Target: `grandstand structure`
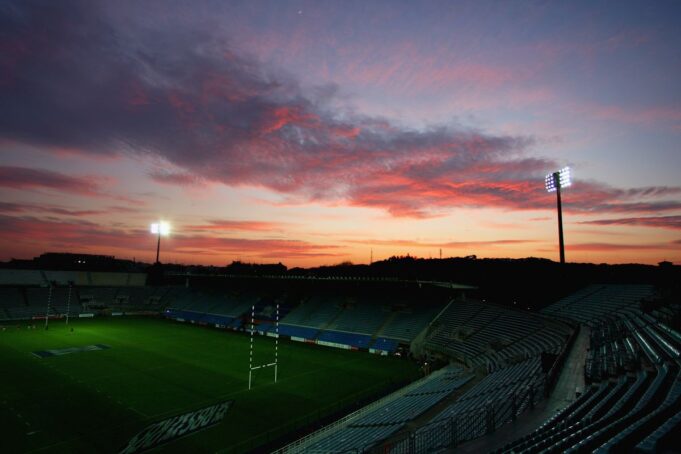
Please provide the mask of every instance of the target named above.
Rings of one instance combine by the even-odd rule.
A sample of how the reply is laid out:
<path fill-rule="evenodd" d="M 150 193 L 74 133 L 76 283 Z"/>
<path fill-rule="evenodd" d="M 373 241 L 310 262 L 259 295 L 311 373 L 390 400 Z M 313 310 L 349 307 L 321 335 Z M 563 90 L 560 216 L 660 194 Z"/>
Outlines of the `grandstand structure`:
<path fill-rule="evenodd" d="M 524 358 L 546 352 L 558 354 L 572 331 L 569 325 L 533 314 L 474 301 L 453 301 L 446 308 L 431 324 L 431 330 L 426 347 L 433 351 L 441 352 L 470 366 L 485 364 L 490 368 L 497 368 L 518 358 Z"/>
<path fill-rule="evenodd" d="M 615 451 L 660 452 L 673 447 L 673 430 L 679 428 L 681 401 L 681 334 L 664 323 L 662 312 L 645 313 L 640 310 L 640 300 L 653 297 L 654 287 L 646 285 L 591 285 L 551 305 L 536 317 L 476 302 L 451 303 L 430 325 L 426 346 L 460 364 L 462 375 L 478 373 L 484 364 L 483 378 L 472 376 L 465 392 L 454 390 L 445 405 L 433 404 L 430 409 L 420 411 L 427 416 L 421 427 L 406 429 L 403 421 L 383 420 L 378 416 L 389 412 L 389 404 L 383 405 L 384 412 L 371 408 L 368 416 L 360 412 L 282 448 L 277 452 L 364 452 L 425 453 L 453 447 L 486 435 L 493 439 L 495 430 L 508 423 L 522 417 L 522 413 L 549 396 L 561 365 L 580 327 L 589 335 L 589 348 L 584 369 L 588 386 L 580 396 L 529 434 L 497 448 L 495 452 L 606 452 Z M 498 342 L 498 337 L 511 339 L 507 345 Z"/>
<path fill-rule="evenodd" d="M 309 342 L 337 348 L 369 350 L 374 353 L 385 354 L 395 353 L 401 345 L 407 349 L 412 341 L 427 328 L 437 312 L 442 310 L 442 305 L 426 305 L 407 308 L 387 301 L 363 301 L 348 297 L 312 295 L 301 300 L 295 305 L 288 305 L 280 298 L 280 312 L 279 335 L 294 341 Z M 238 330 L 245 326 L 251 306 L 255 306 L 255 330 L 261 334 L 274 336 L 274 306 L 276 299 L 260 298 L 257 294 L 221 295 L 219 301 L 203 296 L 190 297 L 191 291 L 180 290 L 175 293 L 164 315 L 177 320 L 214 325 Z"/>
<path fill-rule="evenodd" d="M 68 314 L 73 317 L 91 317 L 95 312 L 111 314 L 150 312 L 160 312 L 170 300 L 166 298 L 172 292 L 170 288 L 146 286 L 146 274 L 140 273 L 67 271 L 4 269 L 0 273 L 0 322 L 30 320 L 49 318 L 63 318 Z M 48 298 L 51 302 L 48 308 Z"/>
<path fill-rule="evenodd" d="M 301 452 L 368 452 L 423 453 L 459 444 L 491 433 L 503 425 L 517 418 L 544 398 L 555 379 L 556 367 L 567 350 L 574 333 L 570 325 L 537 315 L 489 304 L 461 299 L 451 301 L 432 318 L 425 330 L 424 352 L 430 357 L 448 360 L 450 365 L 424 378 L 418 389 L 442 388 L 438 395 L 433 396 L 407 388 L 396 393 L 404 404 L 414 410 L 405 412 L 399 407 L 395 409 L 391 401 L 367 408 L 280 449 L 278 453 Z M 412 429 L 417 416 L 422 427 Z"/>
<path fill-rule="evenodd" d="M 644 313 L 637 304 L 641 299 L 652 296 L 653 288 L 649 286 L 631 285 L 592 285 L 546 308 L 545 312 L 572 319 L 588 326 L 590 346 L 585 367 L 585 373 L 589 386 L 581 396 L 531 433 L 502 447 L 498 452 L 585 452 L 665 452 L 679 447 L 674 444 L 673 430 L 679 428 L 681 405 L 681 335 L 664 323 L 660 312 Z"/>
<path fill-rule="evenodd" d="M 681 334 L 666 323 L 666 308 L 644 313 L 640 302 L 654 296 L 655 288 L 649 285 L 590 285 L 562 299 L 536 314 L 466 298 L 464 285 L 427 301 L 417 301 L 411 296 L 400 297 L 398 292 L 366 294 L 354 287 L 346 292 L 264 290 L 253 285 L 234 289 L 181 286 L 145 286 L 141 276 L 130 273 L 107 273 L 4 270 L 0 275 L 0 321 L 14 321 L 63 316 L 67 311 L 74 317 L 96 314 L 161 314 L 165 319 L 239 331 L 249 331 L 251 321 L 257 334 L 324 346 L 387 355 L 398 354 L 446 365 L 415 382 L 279 449 L 278 453 L 384 452 L 397 453 L 424 453 L 457 446 L 482 437 L 492 438 L 499 428 L 518 419 L 549 397 L 577 336 L 589 336 L 583 375 L 587 388 L 567 406 L 519 439 L 495 448 L 498 452 L 587 451 L 634 450 L 651 453 L 669 448 L 681 418 Z M 51 291 L 50 313 L 46 313 L 46 301 Z M 274 330 L 278 307 L 278 330 Z"/>

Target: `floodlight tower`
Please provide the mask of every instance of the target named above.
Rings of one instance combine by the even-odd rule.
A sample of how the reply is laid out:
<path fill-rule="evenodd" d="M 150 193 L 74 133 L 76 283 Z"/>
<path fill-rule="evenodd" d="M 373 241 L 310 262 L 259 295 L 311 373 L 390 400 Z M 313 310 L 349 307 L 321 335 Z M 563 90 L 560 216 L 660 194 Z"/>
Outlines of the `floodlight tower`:
<path fill-rule="evenodd" d="M 556 192 L 557 196 L 558 225 L 559 229 L 560 262 L 565 263 L 562 215 L 561 188 L 571 186 L 571 176 L 569 167 L 563 167 L 565 168 L 547 175 L 545 181 L 546 188 L 548 192 Z"/>
<path fill-rule="evenodd" d="M 156 263 L 160 263 L 159 260 L 160 246 L 161 236 L 167 236 L 170 232 L 170 224 L 164 221 L 160 221 L 157 223 L 152 223 L 150 230 L 152 234 L 157 234 L 158 240 L 157 240 Z"/>

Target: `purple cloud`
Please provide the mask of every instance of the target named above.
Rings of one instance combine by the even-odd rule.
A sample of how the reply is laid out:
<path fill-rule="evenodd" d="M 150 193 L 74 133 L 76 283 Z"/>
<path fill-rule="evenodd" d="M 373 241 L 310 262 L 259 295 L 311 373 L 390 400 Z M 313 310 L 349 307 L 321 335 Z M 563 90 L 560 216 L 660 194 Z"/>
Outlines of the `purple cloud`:
<path fill-rule="evenodd" d="M 681 215 L 677 215 L 673 216 L 661 216 L 639 217 L 634 217 L 611 219 L 603 219 L 579 222 L 582 224 L 607 225 L 630 225 L 651 227 L 668 229 L 681 230 Z"/>
<path fill-rule="evenodd" d="M 98 196 L 102 194 L 99 185 L 90 178 L 84 177 L 74 177 L 49 170 L 12 166 L 0 166 L 0 186 L 15 189 L 30 189 L 43 188 L 52 189 L 65 192 L 76 193 L 92 196 Z"/>
<path fill-rule="evenodd" d="M 305 91 L 292 77 L 264 67 L 254 59 L 240 55 L 230 42 L 181 20 L 178 27 L 124 26 L 111 19 L 98 3 L 73 1 L 46 4 L 27 1 L 13 3 L 0 14 L 3 77 L 0 81 L 0 138 L 94 154 L 128 153 L 159 156 L 181 170 L 175 173 L 151 172 L 152 180 L 177 185 L 211 180 L 229 185 L 259 186 L 312 200 L 342 201 L 350 205 L 380 208 L 396 216 L 423 217 L 437 215 L 454 207 L 495 207 L 512 210 L 541 209 L 552 206 L 552 199 L 540 187 L 546 170 L 557 167 L 553 160 L 527 157 L 524 152 L 534 144 L 533 138 L 496 134 L 454 126 L 443 126 L 409 129 L 375 118 L 334 110 L 334 86 Z M 593 183 L 578 184 L 566 204 L 567 210 L 642 212 L 675 210 L 681 207 L 678 201 L 639 201 L 643 197 L 677 197 L 680 188 L 648 188 L 642 190 L 620 190 Z M 67 191 L 71 183 L 43 173 L 39 178 L 44 186 Z"/>

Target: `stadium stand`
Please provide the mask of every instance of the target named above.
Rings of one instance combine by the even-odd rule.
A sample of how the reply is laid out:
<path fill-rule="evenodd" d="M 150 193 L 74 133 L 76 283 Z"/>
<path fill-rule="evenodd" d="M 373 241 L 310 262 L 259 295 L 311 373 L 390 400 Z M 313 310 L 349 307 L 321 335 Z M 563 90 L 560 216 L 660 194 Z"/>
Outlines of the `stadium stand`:
<path fill-rule="evenodd" d="M 26 270 L 18 269 L 2 269 L 0 272 L 0 286 L 48 286 L 51 284 L 55 284 L 59 286 L 66 286 L 72 283 L 79 287 L 89 286 L 116 287 L 144 286 L 146 282 L 146 273 L 107 272 L 71 271 L 37 270 L 30 269 Z"/>
<path fill-rule="evenodd" d="M 545 397 L 551 386 L 547 369 L 554 371 L 574 337 L 570 327 L 551 318 L 586 325 L 589 344 L 584 369 L 587 387 L 577 399 L 551 417 L 528 435 L 506 445 L 496 452 L 659 452 L 674 448 L 674 433 L 681 421 L 681 335 L 655 315 L 664 313 L 664 307 L 652 313 L 642 313 L 639 302 L 653 295 L 654 287 L 641 285 L 592 285 L 551 305 L 539 316 L 469 301 L 454 301 L 429 325 L 426 346 L 434 351 L 463 362 L 469 367 L 487 364 L 482 377 L 465 392 L 431 417 L 423 427 L 403 433 L 399 426 L 434 400 L 441 403 L 426 391 L 430 385 L 422 385 L 419 391 L 405 392 L 403 400 L 355 419 L 341 430 L 333 432 L 306 446 L 321 452 L 366 452 L 415 453 L 435 452 L 490 433 L 518 417 Z M 291 446 L 278 452 L 309 452 Z M 557 358 L 553 366 L 545 364 L 545 358 Z"/>
<path fill-rule="evenodd" d="M 458 306 L 451 304 L 442 313 L 431 334 L 436 346 L 443 324 L 452 322 L 458 327 L 471 325 L 466 323 L 474 318 L 484 321 L 477 324 L 478 332 L 486 328 L 491 332 L 496 330 L 514 338 L 524 335 L 536 348 L 519 350 L 521 355 L 509 355 L 501 360 L 463 394 L 432 416 L 424 426 L 405 435 L 396 435 L 406 423 L 432 408 L 453 392 L 450 387 L 446 392 L 440 391 L 442 384 L 435 379 L 404 392 L 401 399 L 352 420 L 341 430 L 330 433 L 314 442 L 283 449 L 279 452 L 367 452 L 372 449 L 392 453 L 431 452 L 484 435 L 513 420 L 543 399 L 548 386 L 547 374 L 542 363 L 542 353 L 549 351 L 555 353 L 565 348 L 570 328 L 562 324 L 549 321 L 520 312 L 468 301 Z M 473 374 L 460 366 L 449 366 L 435 373 L 458 378 L 461 382 L 451 381 L 456 390 L 473 379 Z M 480 361 L 489 364 L 490 358 L 498 353 L 478 348 Z M 489 337 L 481 336 L 482 342 L 492 342 Z M 462 339 L 461 343 L 467 343 L 473 336 Z M 526 315 L 528 319 L 524 327 L 521 322 Z"/>
<path fill-rule="evenodd" d="M 528 408 L 534 406 L 543 396 L 545 377 L 541 369 L 540 358 L 536 356 L 520 363 L 495 371 L 487 376 L 424 426 L 415 432 L 419 452 L 429 452 L 434 449 L 457 444 L 486 434 L 511 421 Z M 403 452 L 405 450 L 397 448 L 393 452 Z"/>
<path fill-rule="evenodd" d="M 453 301 L 431 324 L 431 332 L 426 347 L 446 354 L 470 365 L 503 363 L 512 358 L 533 355 L 545 351 L 557 352 L 565 342 L 570 330 L 565 326 L 551 322 L 539 316 L 492 305 L 471 301 Z"/>
<path fill-rule="evenodd" d="M 299 340 L 307 340 L 343 348 L 353 348 L 370 349 L 380 352 L 395 352 L 401 342 L 407 342 L 427 325 L 428 319 L 441 307 L 427 307 L 422 310 L 417 309 L 410 312 L 417 319 L 411 323 L 403 323 L 402 334 L 397 338 L 376 335 L 385 332 L 389 321 L 393 319 L 394 313 L 383 306 L 375 304 L 351 302 L 339 297 L 325 297 L 318 295 L 304 299 L 295 307 L 279 304 L 279 334 Z M 255 296 L 238 295 L 229 297 L 224 301 L 210 305 L 206 296 L 198 293 L 193 295 L 191 291 L 183 291 L 172 295 L 166 315 L 170 317 L 204 322 L 205 318 L 200 314 L 210 314 L 229 317 L 235 320 L 247 320 L 250 324 L 250 313 L 252 305 L 256 306 L 255 318 L 258 331 L 265 333 L 275 332 L 274 313 L 275 300 L 266 301 Z M 180 317 L 176 311 L 184 311 Z M 192 315 L 186 311 L 197 313 Z"/>
<path fill-rule="evenodd" d="M 395 340 L 381 337 L 375 339 L 373 343 L 370 346 L 371 349 L 376 350 L 381 352 L 385 352 L 392 353 L 396 351 L 399 345 L 399 342 Z"/>
<path fill-rule="evenodd" d="M 49 298 L 50 316 L 75 315 L 95 307 L 124 311 L 145 310 L 161 312 L 169 318 L 234 329 L 250 329 L 251 321 L 260 334 L 278 334 L 292 339 L 345 348 L 365 349 L 376 352 L 394 352 L 420 338 L 429 353 L 459 364 L 450 365 L 353 414 L 281 452 L 364 452 L 374 449 L 392 453 L 435 452 L 489 434 L 517 418 L 547 396 L 553 382 L 549 372 L 559 367 L 577 323 L 588 327 L 589 348 L 585 355 L 584 376 L 587 386 L 582 395 L 527 435 L 504 446 L 498 452 L 535 452 L 620 451 L 659 452 L 673 447 L 674 433 L 681 421 L 681 334 L 664 321 L 670 319 L 663 307 L 651 312 L 642 312 L 640 302 L 655 295 L 652 285 L 591 285 L 547 307 L 539 315 L 475 301 L 455 300 L 446 305 L 416 306 L 379 298 L 373 300 L 325 295 L 303 296 L 299 302 L 285 303 L 286 298 L 249 291 L 219 292 L 180 287 L 140 287 L 139 278 L 125 273 L 83 273 L 76 279 L 87 284 L 70 289 L 62 284 L 49 289 L 49 282 L 72 282 L 70 272 L 11 270 L 0 275 L 8 283 L 0 288 L 0 320 L 18 320 L 45 317 Z M 420 428 L 410 429 L 418 418 Z"/>
<path fill-rule="evenodd" d="M 665 325 L 650 314 L 643 313 L 633 301 L 650 295 L 652 288 L 637 286 L 592 286 L 559 302 L 559 307 L 580 305 L 579 310 L 570 313 L 570 318 L 591 317 L 584 322 L 591 325 L 590 346 L 585 366 L 585 377 L 591 384 L 584 394 L 530 434 L 504 446 L 499 452 L 656 452 L 662 452 L 673 448 L 671 430 L 678 426 L 681 403 L 681 365 L 679 361 L 681 346 L 679 333 Z M 610 306 L 613 312 L 605 312 L 597 295 L 604 299 L 604 306 Z"/>
<path fill-rule="evenodd" d="M 47 285 L 40 271 L 36 270 L 5 269 L 4 269 L 0 273 L 0 285 L 5 286 L 36 286 Z"/>
<path fill-rule="evenodd" d="M 45 286 L 48 282 L 53 282 L 59 285 L 67 285 L 71 282 L 73 283 L 82 282 L 83 278 L 84 272 L 67 271 L 56 271 L 46 270 L 41 272 L 44 279 Z"/>
<path fill-rule="evenodd" d="M 388 315 L 381 305 L 369 302 L 358 302 L 353 304 L 345 304 L 343 310 L 334 321 L 327 326 L 328 331 L 342 331 L 370 335 L 378 330 L 385 320 Z"/>
<path fill-rule="evenodd" d="M 405 308 L 395 312 L 393 317 L 388 321 L 378 335 L 382 338 L 391 339 L 409 342 L 415 339 L 417 335 L 421 333 L 435 317 L 438 311 L 442 309 L 439 305 L 434 307 L 418 308 Z"/>
<path fill-rule="evenodd" d="M 93 306 L 110 307 L 116 303 L 116 296 L 119 289 L 117 288 L 112 288 L 104 287 L 106 288 L 88 287 L 89 288 L 80 289 L 79 291 L 81 303 L 85 306 Z"/>
<path fill-rule="evenodd" d="M 396 392 L 377 405 L 359 411 L 349 417 L 339 426 L 299 443 L 296 447 L 295 452 L 325 453 L 356 452 L 364 452 L 380 441 L 392 435 L 408 423 L 469 382 L 473 377 L 458 366 L 448 366 Z"/>
<path fill-rule="evenodd" d="M 619 451 L 656 452 L 673 447 L 673 434 L 681 419 L 681 334 L 656 315 L 665 313 L 663 307 L 654 312 L 643 312 L 639 303 L 655 294 L 652 285 L 591 285 L 545 308 L 540 315 L 475 301 L 455 300 L 446 304 L 409 307 L 386 300 L 366 301 L 361 298 L 316 295 L 285 303 L 284 296 L 265 296 L 254 291 L 219 292 L 180 287 L 150 287 L 120 284 L 131 280 L 120 275 L 103 286 L 74 286 L 69 302 L 68 286 L 51 288 L 42 285 L 58 275 L 44 272 L 15 278 L 32 284 L 0 287 L 0 320 L 16 320 L 44 317 L 50 296 L 50 315 L 75 314 L 94 308 L 125 310 L 145 309 L 162 312 L 167 318 L 248 331 L 252 321 L 257 332 L 270 335 L 278 329 L 279 336 L 343 348 L 356 348 L 379 352 L 393 352 L 419 338 L 428 354 L 453 363 L 402 389 L 279 451 L 284 452 L 366 452 L 373 449 L 392 453 L 433 452 L 490 434 L 517 418 L 549 395 L 555 374 L 575 334 L 573 327 L 580 324 L 588 328 L 589 347 L 584 365 L 586 388 L 580 396 L 529 434 L 502 447 L 498 452 Z M 416 420 L 421 427 L 411 429 Z"/>
<path fill-rule="evenodd" d="M 7 320 L 14 320 L 30 318 L 32 311 L 27 307 L 27 303 L 25 299 L 25 295 L 20 288 L 8 287 L 0 288 L 0 319 Z"/>
<path fill-rule="evenodd" d="M 327 344 L 334 344 L 340 346 L 349 346 L 359 348 L 368 348 L 371 341 L 371 335 L 333 331 L 322 331 L 317 338 L 318 343 Z"/>
<path fill-rule="evenodd" d="M 591 285 L 545 308 L 542 312 L 547 315 L 557 318 L 567 319 L 591 326 L 599 320 L 616 318 L 618 313 L 637 308 L 641 300 L 654 295 L 654 287 L 649 285 L 640 285 L 630 284 L 628 285 Z"/>
<path fill-rule="evenodd" d="M 0 289 L 0 320 L 26 320 L 36 318 L 43 318 L 47 315 L 54 317 L 62 316 L 67 313 L 72 316 L 77 316 L 82 310 L 77 291 L 73 288 L 69 300 L 69 288 L 57 287 L 51 289 L 47 287 L 5 287 Z M 50 301 L 48 314 L 48 298 Z"/>
<path fill-rule="evenodd" d="M 303 301 L 284 318 L 281 322 L 289 325 L 311 327 L 319 329 L 325 327 L 341 313 L 342 309 L 340 305 L 342 301 L 340 298 L 326 298 L 319 296 L 315 296 Z"/>
<path fill-rule="evenodd" d="M 124 286 L 128 285 L 128 277 L 127 273 L 115 273 L 95 272 L 91 272 L 90 277 L 91 285 L 98 286 Z"/>
<path fill-rule="evenodd" d="M 395 353 L 401 344 L 407 346 L 417 335 L 425 330 L 435 314 L 442 310 L 442 305 L 433 304 L 416 306 L 408 310 L 404 309 L 404 302 L 393 308 L 387 299 L 379 303 L 345 297 L 317 295 L 304 297 L 296 304 L 283 304 L 284 299 L 259 296 L 255 294 L 208 295 L 189 289 L 176 289 L 165 296 L 164 300 L 167 304 L 164 315 L 169 318 L 220 325 L 235 329 L 250 329 L 251 309 L 255 305 L 255 330 L 260 333 L 273 335 L 276 330 L 275 307 L 279 303 L 279 334 L 300 341 L 311 341 L 323 345 L 349 349 L 363 349 L 382 354 Z"/>
<path fill-rule="evenodd" d="M 316 339 L 316 337 L 319 332 L 316 328 L 312 328 L 295 326 L 283 324 L 279 324 L 279 334 L 283 336 L 288 336 L 294 340 L 309 340 Z"/>

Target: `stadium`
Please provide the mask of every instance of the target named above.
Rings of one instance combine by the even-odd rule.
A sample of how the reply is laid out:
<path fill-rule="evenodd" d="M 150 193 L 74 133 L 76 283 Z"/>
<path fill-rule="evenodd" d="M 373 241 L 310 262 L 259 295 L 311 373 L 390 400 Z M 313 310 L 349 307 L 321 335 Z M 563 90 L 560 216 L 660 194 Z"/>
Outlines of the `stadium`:
<path fill-rule="evenodd" d="M 425 454 L 430 453 L 681 453 L 681 335 L 681 1 L 327 0 L 1 0 L 0 13 L 0 454 L 91 453 Z"/>
<path fill-rule="evenodd" d="M 424 453 L 460 449 L 464 452 L 615 451 L 665 452 L 676 449 L 672 435 L 678 425 L 681 399 L 679 305 L 659 302 L 660 289 L 650 284 L 590 284 L 534 312 L 480 300 L 477 287 L 444 282 L 372 277 L 278 275 L 164 276 L 164 284 L 147 285 L 148 275 L 140 273 L 3 269 L 0 274 L 3 374 L 3 445 L 11 452 L 298 452 L 367 452 Z"/>

